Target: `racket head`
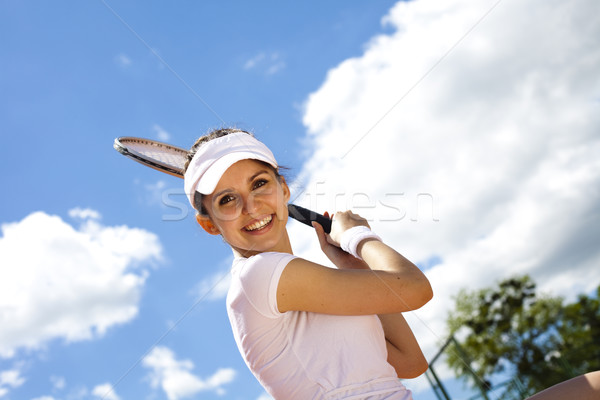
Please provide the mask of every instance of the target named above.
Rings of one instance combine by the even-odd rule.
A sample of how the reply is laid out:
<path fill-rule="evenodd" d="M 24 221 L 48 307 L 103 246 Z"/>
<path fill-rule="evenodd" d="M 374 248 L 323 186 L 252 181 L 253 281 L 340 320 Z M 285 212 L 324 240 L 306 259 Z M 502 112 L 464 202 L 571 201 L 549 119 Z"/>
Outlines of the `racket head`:
<path fill-rule="evenodd" d="M 113 146 L 118 152 L 127 157 L 144 165 L 179 178 L 184 178 L 184 166 L 187 159 L 188 151 L 184 149 L 161 142 L 149 139 L 134 137 L 120 137 L 115 139 Z"/>

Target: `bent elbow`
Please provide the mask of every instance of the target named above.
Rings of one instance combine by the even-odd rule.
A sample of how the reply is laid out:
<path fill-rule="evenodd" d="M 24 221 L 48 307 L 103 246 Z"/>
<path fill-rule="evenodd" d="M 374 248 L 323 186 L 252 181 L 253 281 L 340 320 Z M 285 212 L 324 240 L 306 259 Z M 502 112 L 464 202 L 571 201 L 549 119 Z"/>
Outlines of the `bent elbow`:
<path fill-rule="evenodd" d="M 412 311 L 421 308 L 433 298 L 433 291 L 430 283 L 426 276 L 421 273 L 405 278 L 408 283 L 401 283 L 399 278 L 398 277 L 396 282 L 400 283 L 396 288 L 391 288 L 395 295 L 397 301 L 392 303 L 398 308 L 390 312 L 401 312 Z"/>
<path fill-rule="evenodd" d="M 429 281 L 429 280 L 426 279 L 424 285 L 423 293 L 424 299 L 424 301 L 422 305 L 424 305 L 430 301 L 433 297 L 433 290 Z"/>
<path fill-rule="evenodd" d="M 407 379 L 414 379 L 420 376 L 426 372 L 429 366 L 427 361 L 424 358 L 423 361 L 416 366 L 415 367 L 412 372 L 413 372 L 410 377 L 406 378 Z"/>
<path fill-rule="evenodd" d="M 433 297 L 433 291 L 431 286 L 427 278 L 423 277 L 417 286 L 416 290 L 415 301 L 413 305 L 413 310 L 419 309 L 429 302 Z"/>
<path fill-rule="evenodd" d="M 427 360 L 423 357 L 421 357 L 417 360 L 413 360 L 413 362 L 408 366 L 405 365 L 396 369 L 397 376 L 401 379 L 414 379 L 420 376 L 427 371 L 429 366 Z"/>
<path fill-rule="evenodd" d="M 415 373 L 413 377 L 411 379 L 417 378 L 418 377 L 425 373 L 429 367 L 427 360 L 423 359 L 422 364 L 421 362 L 417 368 L 415 368 Z"/>

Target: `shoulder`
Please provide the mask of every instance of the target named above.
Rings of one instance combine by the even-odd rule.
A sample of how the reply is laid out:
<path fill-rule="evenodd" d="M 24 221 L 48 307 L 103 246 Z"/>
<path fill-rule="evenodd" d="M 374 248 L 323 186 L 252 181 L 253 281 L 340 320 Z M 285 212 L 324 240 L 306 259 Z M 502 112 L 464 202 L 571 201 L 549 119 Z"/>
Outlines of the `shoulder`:
<path fill-rule="evenodd" d="M 265 252 L 246 258 L 235 258 L 233 264 L 233 271 L 241 276 L 245 276 L 257 269 L 262 269 L 262 270 L 283 267 L 296 258 L 293 254 L 273 252 Z"/>
<path fill-rule="evenodd" d="M 278 282 L 282 272 L 289 263 L 298 257 L 291 254 L 271 252 L 257 254 L 248 258 L 236 258 L 233 263 L 232 272 L 233 278 L 241 283 L 242 287 L 247 290 L 251 286 L 256 286 L 260 287 L 267 285 L 271 282 Z"/>
<path fill-rule="evenodd" d="M 290 261 L 294 260 L 296 256 L 286 253 L 263 253 L 247 258 L 236 258 L 233 263 L 232 274 L 232 283 L 228 297 L 228 302 L 233 302 L 233 299 L 244 298 L 258 311 L 262 314 L 269 317 L 275 317 L 279 315 L 276 304 L 276 292 L 282 272 Z"/>

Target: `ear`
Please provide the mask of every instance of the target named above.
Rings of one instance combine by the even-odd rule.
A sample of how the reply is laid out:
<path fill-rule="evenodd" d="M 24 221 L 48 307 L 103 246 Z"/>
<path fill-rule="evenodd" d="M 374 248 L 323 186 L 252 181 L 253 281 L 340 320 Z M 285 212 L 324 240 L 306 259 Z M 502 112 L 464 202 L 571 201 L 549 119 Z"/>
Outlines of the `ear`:
<path fill-rule="evenodd" d="M 208 217 L 197 214 L 196 217 L 197 221 L 202 227 L 206 232 L 212 235 L 218 235 L 221 233 L 218 229 Z"/>
<path fill-rule="evenodd" d="M 283 176 L 281 176 L 281 183 L 283 191 L 284 197 L 284 201 L 286 205 L 289 201 L 291 196 L 291 194 L 290 190 Z"/>

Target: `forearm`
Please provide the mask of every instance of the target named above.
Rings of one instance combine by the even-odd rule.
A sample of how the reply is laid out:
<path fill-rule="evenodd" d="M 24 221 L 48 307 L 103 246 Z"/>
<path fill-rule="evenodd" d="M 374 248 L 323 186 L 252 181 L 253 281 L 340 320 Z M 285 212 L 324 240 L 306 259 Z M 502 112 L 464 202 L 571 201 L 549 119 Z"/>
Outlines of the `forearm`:
<path fill-rule="evenodd" d="M 388 277 L 385 281 L 386 286 L 395 293 L 397 298 L 407 305 L 410 310 L 418 308 L 422 306 L 432 298 L 433 294 L 431 286 L 427 278 L 419 268 L 395 250 L 384 243 L 377 240 L 365 240 L 358 245 L 358 253 L 371 270 L 382 271 L 389 273 Z"/>
<path fill-rule="evenodd" d="M 371 239 L 367 239 L 358 244 L 357 251 L 361 257 L 369 266 L 373 270 L 381 270 L 385 271 L 416 275 L 422 275 L 422 272 L 411 262 L 395 250 L 386 244 L 378 240 Z"/>
<path fill-rule="evenodd" d="M 388 362 L 394 367 L 399 378 L 406 379 L 414 378 L 424 373 L 429 366 L 412 331 L 401 313 L 395 314 L 382 314 L 378 315 L 382 325 L 386 339 L 386 343 L 388 354 Z"/>

